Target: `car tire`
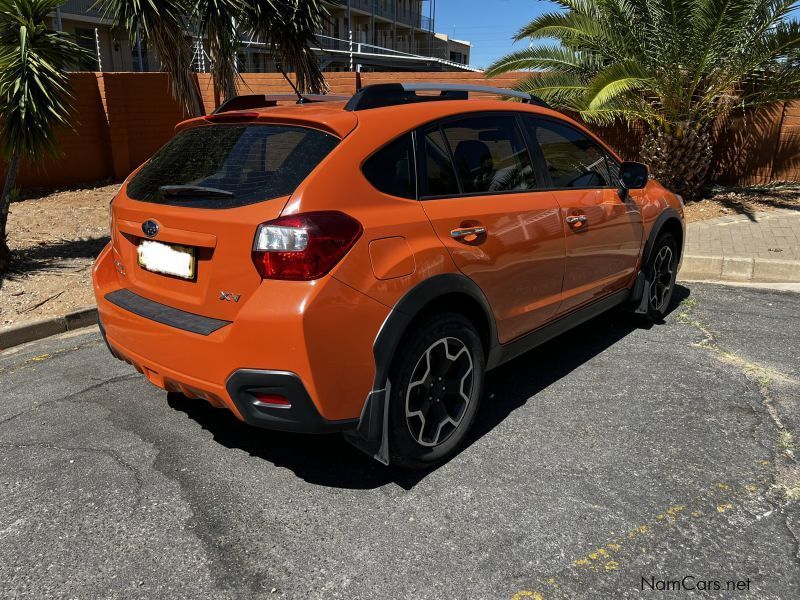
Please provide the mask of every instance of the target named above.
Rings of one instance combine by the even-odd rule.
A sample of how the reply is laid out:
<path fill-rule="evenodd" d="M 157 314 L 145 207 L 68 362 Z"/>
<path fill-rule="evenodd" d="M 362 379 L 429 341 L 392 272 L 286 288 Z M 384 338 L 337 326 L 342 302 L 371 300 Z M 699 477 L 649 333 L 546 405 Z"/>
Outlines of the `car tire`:
<path fill-rule="evenodd" d="M 451 456 L 460 445 L 473 422 L 482 396 L 485 366 L 485 353 L 478 332 L 468 319 L 456 312 L 438 315 L 421 323 L 408 334 L 398 349 L 390 373 L 391 389 L 389 415 L 389 448 L 392 464 L 410 469 L 427 469 L 436 466 Z"/>
<path fill-rule="evenodd" d="M 650 283 L 644 292 L 647 296 L 647 310 L 642 316 L 645 322 L 650 323 L 661 321 L 667 313 L 674 290 L 677 272 L 678 258 L 678 245 L 674 235 L 665 232 L 658 236 L 652 249 L 648 263 L 645 268 L 646 280 Z"/>

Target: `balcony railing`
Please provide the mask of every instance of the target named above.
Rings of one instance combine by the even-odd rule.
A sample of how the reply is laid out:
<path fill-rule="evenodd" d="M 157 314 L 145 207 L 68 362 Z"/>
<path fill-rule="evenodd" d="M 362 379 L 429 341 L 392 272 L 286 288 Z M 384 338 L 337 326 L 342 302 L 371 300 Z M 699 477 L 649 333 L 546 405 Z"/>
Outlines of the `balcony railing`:
<path fill-rule="evenodd" d="M 431 31 L 433 23 L 431 19 L 413 10 L 414 4 L 412 3 L 410 9 L 402 9 L 398 0 L 350 0 L 350 7 L 362 11 L 372 14 L 382 17 L 392 20 L 396 20 L 400 23 Z M 338 8 L 343 8 L 347 5 L 343 2 Z M 419 11 L 419 5 L 415 6 Z"/>
<path fill-rule="evenodd" d="M 67 13 L 83 15 L 99 18 L 103 16 L 103 11 L 101 7 L 94 7 L 98 0 L 68 0 L 60 6 L 62 12 Z"/>

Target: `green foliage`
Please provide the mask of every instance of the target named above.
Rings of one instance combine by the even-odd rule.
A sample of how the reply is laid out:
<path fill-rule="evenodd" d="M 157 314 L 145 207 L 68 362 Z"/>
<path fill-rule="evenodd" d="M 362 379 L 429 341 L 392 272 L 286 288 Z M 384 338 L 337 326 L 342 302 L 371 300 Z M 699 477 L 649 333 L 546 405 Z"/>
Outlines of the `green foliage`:
<path fill-rule="evenodd" d="M 296 72 L 300 89 L 318 92 L 325 86 L 317 57 L 310 49 L 317 31 L 321 29 L 328 15 L 321 0 L 158 0 L 98 0 L 105 13 L 119 27 L 128 32 L 133 42 L 138 31 L 157 51 L 162 61 L 163 70 L 171 74 L 172 95 L 181 103 L 186 113 L 197 115 L 202 112 L 198 91 L 192 76 L 193 34 L 205 36 L 209 49 L 215 90 L 222 98 L 235 95 L 239 74 L 236 55 L 246 37 L 272 48 L 286 70 Z"/>
<path fill-rule="evenodd" d="M 56 155 L 58 150 L 54 129 L 59 126 L 68 126 L 72 97 L 65 70 L 75 64 L 85 51 L 74 42 L 69 35 L 48 29 L 44 20 L 63 0 L 0 0 L 0 116 L 0 151 L 7 160 L 19 155 L 30 161 L 36 161 L 47 155 Z"/>
<path fill-rule="evenodd" d="M 489 68 L 488 75 L 526 69 L 537 71 L 519 82 L 518 88 L 533 93 L 561 108 L 577 111 L 585 120 L 605 125 L 619 118 L 642 122 L 680 137 L 682 128 L 704 129 L 734 108 L 766 104 L 796 97 L 800 86 L 800 23 L 791 17 L 796 0 L 556 0 L 563 10 L 540 15 L 519 31 L 516 40 L 555 39 L 559 44 L 540 44 L 501 58 Z"/>

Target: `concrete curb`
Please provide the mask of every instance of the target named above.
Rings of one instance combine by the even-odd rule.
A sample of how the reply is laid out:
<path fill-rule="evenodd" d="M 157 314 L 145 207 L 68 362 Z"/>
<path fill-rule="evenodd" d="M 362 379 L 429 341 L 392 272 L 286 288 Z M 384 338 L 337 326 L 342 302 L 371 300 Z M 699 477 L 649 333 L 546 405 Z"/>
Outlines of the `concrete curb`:
<path fill-rule="evenodd" d="M 89 307 L 63 315 L 8 327 L 0 330 L 0 351 L 8 348 L 54 335 L 97 324 L 97 308 Z"/>
<path fill-rule="evenodd" d="M 677 278 L 687 280 L 706 280 L 740 282 L 778 283 L 795 283 L 800 282 L 800 262 L 740 257 L 705 256 L 694 256 L 688 255 L 683 257 L 681 268 Z"/>

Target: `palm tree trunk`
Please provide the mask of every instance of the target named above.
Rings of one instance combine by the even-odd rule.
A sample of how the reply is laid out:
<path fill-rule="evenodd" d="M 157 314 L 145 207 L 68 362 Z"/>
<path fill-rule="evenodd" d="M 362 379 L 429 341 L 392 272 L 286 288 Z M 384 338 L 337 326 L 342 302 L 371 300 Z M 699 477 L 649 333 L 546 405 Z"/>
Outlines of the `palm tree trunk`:
<path fill-rule="evenodd" d="M 652 174 L 659 182 L 672 191 L 679 194 L 687 201 L 695 201 L 700 199 L 704 187 L 709 183 L 712 154 L 711 134 L 705 130 L 697 131 L 689 126 L 677 126 L 674 130 L 668 131 L 664 129 L 651 129 L 645 136 L 640 154 L 643 161 L 649 165 Z"/>
<path fill-rule="evenodd" d="M 19 155 L 13 155 L 9 163 L 0 201 L 0 278 L 10 269 L 11 252 L 7 242 L 7 225 L 12 193 L 15 184 L 19 166 Z"/>

